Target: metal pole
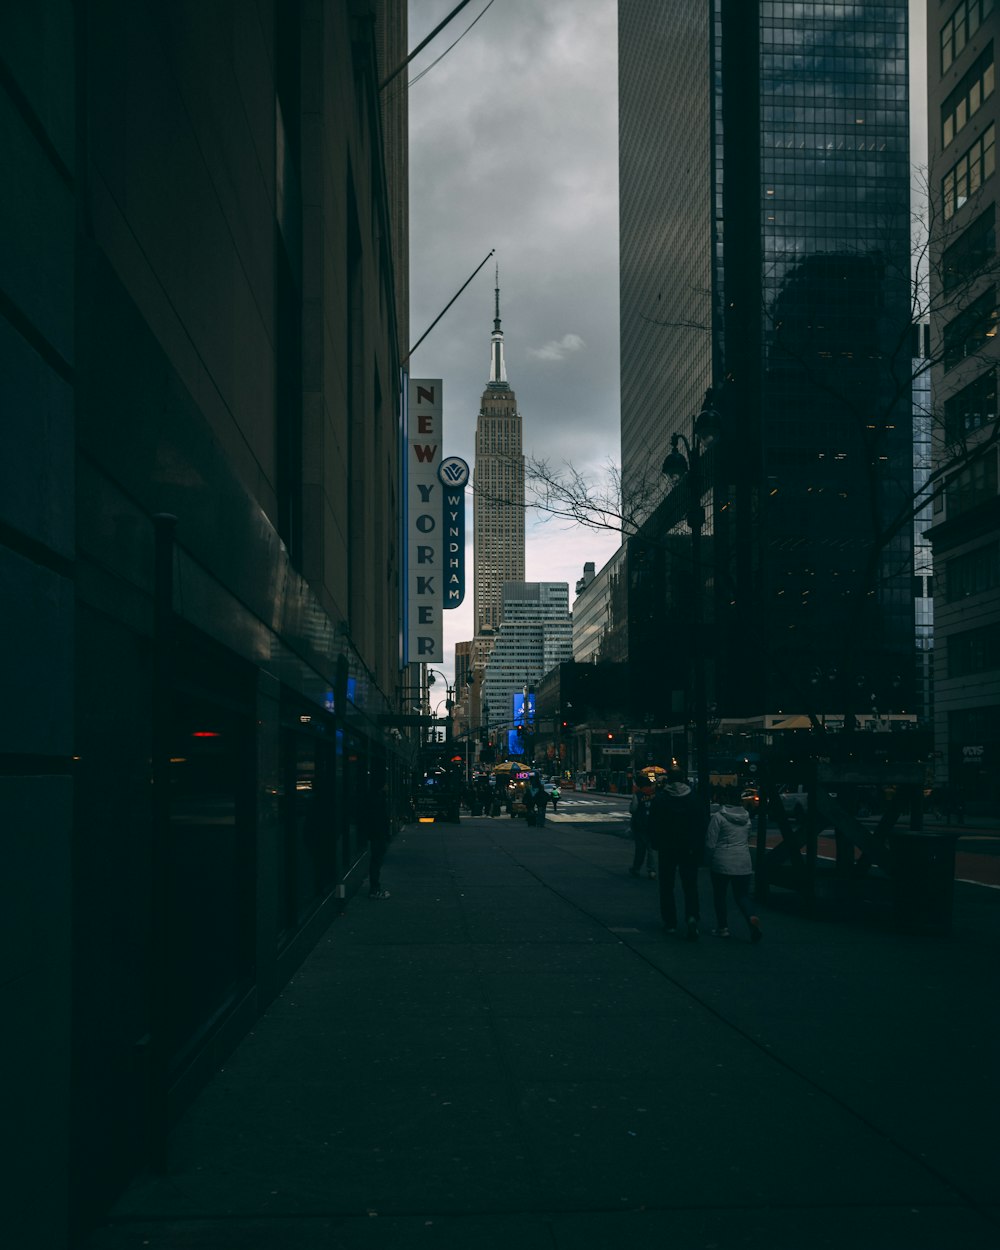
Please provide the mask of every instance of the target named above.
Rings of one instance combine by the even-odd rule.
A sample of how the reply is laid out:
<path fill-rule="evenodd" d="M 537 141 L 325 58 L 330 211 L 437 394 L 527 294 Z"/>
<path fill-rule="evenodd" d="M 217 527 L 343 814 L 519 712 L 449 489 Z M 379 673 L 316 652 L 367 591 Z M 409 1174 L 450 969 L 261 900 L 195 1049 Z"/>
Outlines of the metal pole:
<path fill-rule="evenodd" d="M 704 636 L 701 538 L 706 514 L 701 502 L 702 490 L 698 438 L 694 433 L 689 450 L 689 484 L 690 494 L 688 520 L 691 533 L 693 596 L 692 626 L 693 630 L 695 747 L 697 760 L 697 788 L 700 799 L 706 811 L 709 803 L 709 781 L 706 674 Z"/>
<path fill-rule="evenodd" d="M 400 363 L 404 366 L 416 350 L 479 272 L 486 263 L 495 253 L 495 248 L 491 250 L 480 264 L 473 272 L 423 334 L 409 350 Z"/>
<path fill-rule="evenodd" d="M 154 515 L 153 680 L 151 762 L 152 798 L 152 831 L 150 867 L 149 1071 L 148 1075 L 149 1159 L 154 1172 L 166 1172 L 169 1121 L 168 1102 L 168 1077 L 170 1058 L 169 1031 L 172 1009 L 170 966 L 170 858 L 171 836 L 170 773 L 172 713 L 174 623 L 173 610 L 173 577 L 176 517 L 166 513 Z"/>

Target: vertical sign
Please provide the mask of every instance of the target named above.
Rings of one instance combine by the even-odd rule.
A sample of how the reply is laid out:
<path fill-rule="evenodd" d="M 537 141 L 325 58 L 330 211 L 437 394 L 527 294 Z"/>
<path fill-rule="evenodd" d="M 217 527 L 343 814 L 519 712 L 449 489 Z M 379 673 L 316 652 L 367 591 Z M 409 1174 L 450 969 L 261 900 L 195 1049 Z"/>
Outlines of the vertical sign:
<path fill-rule="evenodd" d="M 443 519 L 445 558 L 444 609 L 458 608 L 465 598 L 465 487 L 470 477 L 469 465 L 459 457 L 452 456 L 444 459 L 439 468 L 438 474 L 443 487 Z"/>
<path fill-rule="evenodd" d="M 441 461 L 442 383 L 440 379 L 410 379 L 407 446 L 407 658 L 408 662 L 443 663 L 442 611 L 444 588 L 444 548 L 442 518 L 443 488 L 438 478 L 438 468 Z"/>

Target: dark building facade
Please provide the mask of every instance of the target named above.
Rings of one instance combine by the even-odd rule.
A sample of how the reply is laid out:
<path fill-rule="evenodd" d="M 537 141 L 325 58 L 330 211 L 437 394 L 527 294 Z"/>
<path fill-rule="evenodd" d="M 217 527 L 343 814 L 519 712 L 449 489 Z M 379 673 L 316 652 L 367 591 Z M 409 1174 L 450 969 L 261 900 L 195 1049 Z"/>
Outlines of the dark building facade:
<path fill-rule="evenodd" d="M 713 444 L 697 442 L 704 514 L 700 570 L 682 614 L 697 621 L 706 655 L 708 699 L 720 716 L 746 719 L 783 713 L 852 714 L 905 710 L 914 675 L 911 359 L 909 257 L 907 0 L 859 4 L 731 0 L 660 5 L 648 0 L 621 0 L 619 7 L 622 265 L 622 459 L 626 487 L 664 459 L 676 434 L 682 453 L 707 389 L 721 418 Z M 667 483 L 657 523 L 669 536 L 666 560 L 690 562 L 692 501 L 690 473 Z M 665 583 L 675 589 L 684 579 L 668 572 Z"/>
<path fill-rule="evenodd" d="M 969 811 L 995 812 L 1000 797 L 1000 491 L 997 452 L 997 339 L 998 303 L 996 134 L 1000 123 L 1000 95 L 996 88 L 996 60 L 1000 34 L 1000 11 L 991 0 L 961 0 L 941 5 L 930 0 L 927 6 L 931 253 L 931 317 L 933 469 L 940 486 L 933 501 L 930 534 L 934 556 L 936 782 L 958 788 Z"/>
<path fill-rule="evenodd" d="M 383 727 L 399 700 L 400 358 L 391 222 L 404 229 L 405 133 L 395 104 L 396 149 L 385 151 L 378 82 L 406 53 L 405 3 L 68 3 L 4 6 L 0 20 L 2 132 L 15 196 L 5 196 L 0 311 L 4 418 L 0 531 L 7 671 L 2 719 L 6 1019 L 4 1066 L 9 1082 L 6 1236 L 17 1247 L 60 1247 L 99 1216 L 133 1172 L 157 1157 L 167 1124 L 288 979 L 360 875 L 365 841 L 358 817 L 368 777 L 401 771 L 397 742 Z"/>

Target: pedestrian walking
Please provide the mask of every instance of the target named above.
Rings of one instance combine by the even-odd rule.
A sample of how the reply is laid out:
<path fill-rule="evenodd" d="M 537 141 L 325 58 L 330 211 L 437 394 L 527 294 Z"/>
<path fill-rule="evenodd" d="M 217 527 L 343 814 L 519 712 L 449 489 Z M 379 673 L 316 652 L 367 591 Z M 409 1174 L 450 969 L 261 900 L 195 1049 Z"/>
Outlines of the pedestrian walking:
<path fill-rule="evenodd" d="M 679 874 L 683 893 L 686 936 L 691 941 L 698 940 L 700 913 L 698 890 L 698 868 L 702 860 L 705 831 L 705 825 L 700 802 L 688 783 L 682 770 L 674 768 L 658 778 L 649 813 L 648 840 L 658 853 L 660 914 L 665 929 L 670 933 L 677 932 L 678 922 L 675 895 L 675 879 Z"/>
<path fill-rule="evenodd" d="M 650 879 L 656 878 L 656 853 L 649 841 L 649 813 L 653 795 L 637 789 L 633 795 L 630 807 L 630 826 L 634 843 L 633 863 L 629 869 L 630 876 L 641 877 L 644 866 Z"/>
<path fill-rule="evenodd" d="M 740 802 L 740 791 L 734 787 L 727 787 L 722 794 L 722 804 L 709 821 L 705 842 L 711 876 L 716 924 L 713 934 L 723 938 L 732 936 L 727 925 L 727 895 L 731 889 L 735 904 L 748 925 L 750 940 L 757 944 L 763 936 L 759 918 L 751 912 L 749 897 L 752 874 L 752 864 L 749 847 L 750 814 Z"/>
<path fill-rule="evenodd" d="M 530 778 L 522 784 L 522 799 L 525 809 L 527 824 L 532 827 L 536 824 L 536 806 L 534 793 L 532 787 Z"/>
<path fill-rule="evenodd" d="M 558 802 L 561 796 L 561 791 L 558 783 L 554 784 L 549 796 L 552 804 L 553 814 L 557 813 L 557 808 Z"/>
<path fill-rule="evenodd" d="M 369 898 L 382 900 L 390 898 L 389 892 L 382 888 L 380 875 L 391 834 L 388 802 L 384 778 L 373 779 L 367 794 L 362 800 L 360 816 L 362 828 L 366 831 L 369 844 Z"/>
<path fill-rule="evenodd" d="M 545 826 L 545 813 L 548 797 L 543 784 L 537 775 L 533 775 L 529 780 L 528 791 L 532 796 L 535 812 L 535 826 Z"/>

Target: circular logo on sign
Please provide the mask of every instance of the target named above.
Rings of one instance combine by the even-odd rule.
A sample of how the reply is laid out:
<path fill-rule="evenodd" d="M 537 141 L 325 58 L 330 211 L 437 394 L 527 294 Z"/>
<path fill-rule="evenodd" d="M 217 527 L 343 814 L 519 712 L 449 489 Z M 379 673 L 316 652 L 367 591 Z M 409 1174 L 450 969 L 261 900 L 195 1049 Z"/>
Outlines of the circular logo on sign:
<path fill-rule="evenodd" d="M 451 488 L 465 487 L 470 477 L 470 470 L 468 465 L 462 458 L 455 456 L 443 458 L 439 466 L 438 475 L 442 483 Z"/>

